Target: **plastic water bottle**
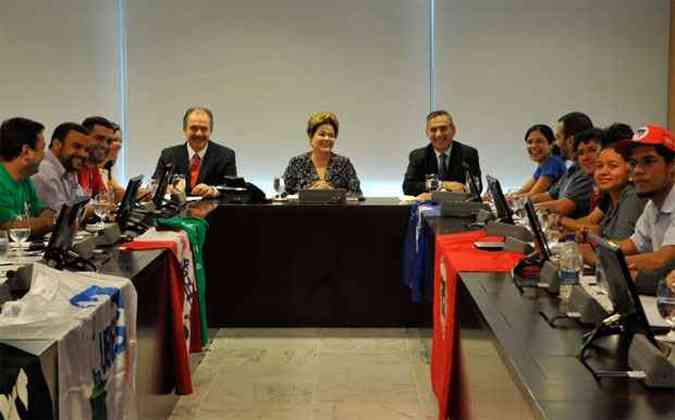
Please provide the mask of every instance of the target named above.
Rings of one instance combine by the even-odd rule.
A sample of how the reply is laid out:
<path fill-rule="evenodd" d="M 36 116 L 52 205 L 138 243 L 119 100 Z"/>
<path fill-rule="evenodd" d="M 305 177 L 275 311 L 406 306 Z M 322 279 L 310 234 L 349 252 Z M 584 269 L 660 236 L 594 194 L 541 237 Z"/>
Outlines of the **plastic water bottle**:
<path fill-rule="evenodd" d="M 560 251 L 559 268 L 560 287 L 559 294 L 560 299 L 564 302 L 568 302 L 569 300 L 574 286 L 579 284 L 580 275 L 583 265 L 583 261 L 578 247 L 576 243 L 577 242 L 570 241 L 563 243 Z"/>

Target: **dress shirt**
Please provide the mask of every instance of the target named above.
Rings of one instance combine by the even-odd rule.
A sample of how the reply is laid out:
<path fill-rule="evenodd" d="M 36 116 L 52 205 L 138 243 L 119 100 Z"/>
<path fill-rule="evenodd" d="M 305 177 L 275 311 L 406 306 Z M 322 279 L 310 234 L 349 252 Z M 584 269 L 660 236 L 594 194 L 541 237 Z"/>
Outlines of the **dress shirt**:
<path fill-rule="evenodd" d="M 44 158 L 40 164 L 38 173 L 32 176 L 31 179 L 38 196 L 43 203 L 49 208 L 56 211 L 60 210 L 63 204 L 72 204 L 77 197 L 85 195 L 78 181 L 77 173 L 67 172 L 57 157 L 53 154 L 51 150 L 47 150 Z"/>
<path fill-rule="evenodd" d="M 186 145 L 188 153 L 188 171 L 189 169 L 189 164 L 190 166 L 194 155 L 197 154 L 199 157 L 201 162 L 203 162 L 204 157 L 208 148 L 208 142 L 206 145 L 201 151 L 197 152 L 188 144 L 190 143 L 186 143 Z"/>

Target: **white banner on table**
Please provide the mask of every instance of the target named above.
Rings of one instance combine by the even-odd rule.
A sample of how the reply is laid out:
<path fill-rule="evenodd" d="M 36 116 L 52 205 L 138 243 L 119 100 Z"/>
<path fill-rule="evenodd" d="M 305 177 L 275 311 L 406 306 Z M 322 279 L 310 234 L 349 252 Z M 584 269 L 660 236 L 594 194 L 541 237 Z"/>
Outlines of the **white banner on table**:
<path fill-rule="evenodd" d="M 137 297 L 134 287 L 128 279 L 94 273 L 77 273 L 57 271 L 41 264 L 34 264 L 31 289 L 21 300 L 11 303 L 0 315 L 0 340 L 13 336 L 12 345 L 22 347 L 16 340 L 22 335 L 25 341 L 52 339 L 57 342 L 59 373 L 59 419 L 124 419 L 130 411 L 135 383 L 134 379 L 136 355 L 136 321 Z M 23 329 L 23 334 L 18 334 L 17 327 Z"/>

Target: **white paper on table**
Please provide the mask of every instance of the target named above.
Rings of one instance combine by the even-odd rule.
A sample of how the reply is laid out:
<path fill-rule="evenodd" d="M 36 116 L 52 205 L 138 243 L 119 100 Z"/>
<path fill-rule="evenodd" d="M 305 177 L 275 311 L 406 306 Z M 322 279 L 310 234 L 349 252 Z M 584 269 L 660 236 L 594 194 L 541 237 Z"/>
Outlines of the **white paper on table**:
<path fill-rule="evenodd" d="M 402 195 L 404 196 L 399 196 L 398 198 L 401 203 L 413 203 L 417 201 L 417 199 L 415 196 L 407 195 Z"/>

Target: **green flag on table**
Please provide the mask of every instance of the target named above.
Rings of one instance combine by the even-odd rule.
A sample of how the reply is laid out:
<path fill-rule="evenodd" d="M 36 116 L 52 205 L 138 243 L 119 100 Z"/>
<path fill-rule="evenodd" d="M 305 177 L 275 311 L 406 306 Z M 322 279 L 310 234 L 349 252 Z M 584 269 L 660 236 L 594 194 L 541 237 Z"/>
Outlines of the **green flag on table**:
<path fill-rule="evenodd" d="M 203 219 L 191 217 L 177 217 L 157 219 L 157 226 L 161 228 L 170 228 L 185 231 L 191 244 L 193 260 L 197 285 L 198 298 L 200 311 L 201 337 L 202 345 L 206 345 L 208 341 L 208 332 L 205 291 L 206 291 L 206 275 L 203 260 L 203 247 L 208 227 L 208 223 Z"/>

